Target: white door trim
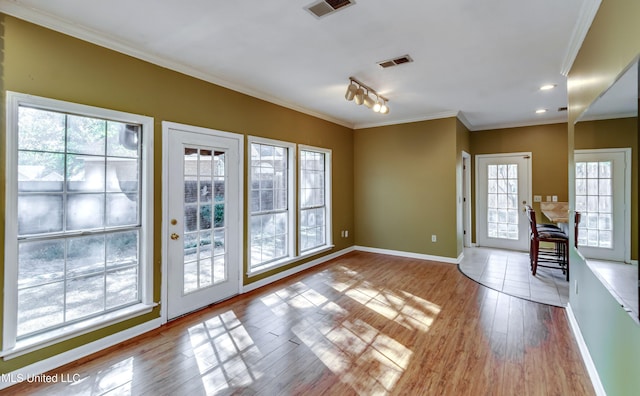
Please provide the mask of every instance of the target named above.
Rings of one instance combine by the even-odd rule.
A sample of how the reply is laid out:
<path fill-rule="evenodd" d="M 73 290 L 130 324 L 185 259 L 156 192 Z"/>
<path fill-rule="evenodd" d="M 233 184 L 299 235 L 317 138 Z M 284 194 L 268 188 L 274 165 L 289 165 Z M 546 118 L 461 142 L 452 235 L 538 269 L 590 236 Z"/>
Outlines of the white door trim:
<path fill-rule="evenodd" d="M 462 151 L 463 167 L 462 171 L 463 175 L 462 180 L 462 210 L 463 212 L 462 217 L 463 247 L 472 247 L 472 237 L 471 204 L 473 196 L 471 188 L 471 155 L 465 151 Z"/>
<path fill-rule="evenodd" d="M 586 149 L 574 150 L 574 168 L 576 163 L 575 156 L 577 154 L 602 154 L 611 153 L 618 154 L 622 153 L 624 156 L 625 165 L 624 176 L 624 194 L 623 198 L 624 202 L 623 206 L 624 210 L 623 219 L 624 217 L 624 254 L 623 258 L 625 263 L 631 263 L 631 196 L 632 148 L 605 148 L 603 149 Z M 575 184 L 575 176 L 573 182 Z M 575 195 L 573 199 L 575 203 Z"/>
<path fill-rule="evenodd" d="M 211 136 L 222 137 L 237 140 L 239 149 L 237 166 L 238 166 L 239 181 L 238 188 L 239 206 L 237 224 L 244 224 L 244 135 L 172 122 L 166 121 L 162 121 L 162 216 L 161 239 L 162 243 L 161 248 L 161 266 L 162 270 L 161 285 L 161 324 L 168 322 L 168 281 L 167 277 L 168 271 L 168 242 L 169 226 L 168 222 L 169 214 L 169 188 L 168 184 L 169 166 L 169 130 L 174 129 Z M 242 290 L 242 281 L 244 249 L 243 228 L 242 226 L 238 228 L 238 248 L 239 266 L 237 284 L 238 295 Z"/>
<path fill-rule="evenodd" d="M 533 166 L 532 161 L 532 152 L 514 152 L 512 153 L 508 153 L 486 154 L 476 155 L 474 164 L 475 166 L 474 178 L 475 182 L 475 212 L 476 228 L 475 226 L 476 234 L 476 245 L 481 246 L 479 239 L 480 235 L 480 228 L 482 224 L 486 224 L 485 220 L 480 221 L 480 214 L 486 214 L 486 207 L 483 213 L 480 207 L 480 198 L 479 163 L 481 160 L 489 158 L 514 157 L 515 156 L 528 157 L 529 161 L 527 172 L 527 186 L 526 203 L 532 203 L 532 170 Z M 520 201 L 517 205 L 521 205 Z"/>

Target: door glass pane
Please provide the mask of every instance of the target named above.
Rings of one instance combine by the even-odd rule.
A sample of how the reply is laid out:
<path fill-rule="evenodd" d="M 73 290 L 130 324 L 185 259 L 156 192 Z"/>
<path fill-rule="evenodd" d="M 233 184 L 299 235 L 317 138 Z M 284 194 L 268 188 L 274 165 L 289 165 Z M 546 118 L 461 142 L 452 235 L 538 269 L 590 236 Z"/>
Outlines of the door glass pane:
<path fill-rule="evenodd" d="M 208 148 L 186 147 L 184 151 L 183 167 L 184 187 L 183 196 L 185 201 L 183 206 L 185 225 L 183 259 L 183 294 L 191 293 L 226 280 L 226 254 L 224 250 L 225 228 L 224 230 L 225 190 L 226 177 L 225 172 L 225 153 Z M 216 267 L 222 266 L 221 270 Z"/>
<path fill-rule="evenodd" d="M 487 219 L 487 235 L 491 238 L 518 240 L 519 238 L 518 225 L 519 221 L 518 210 L 518 164 L 502 164 L 500 165 L 488 165 L 487 172 L 488 177 L 487 200 L 488 204 Z"/>
<path fill-rule="evenodd" d="M 612 205 L 613 199 L 612 161 L 576 162 L 576 210 L 582 213 L 582 220 L 579 225 L 578 240 L 578 245 L 600 248 L 613 248 L 613 235 L 611 231 L 614 227 L 613 220 L 613 209 Z"/>

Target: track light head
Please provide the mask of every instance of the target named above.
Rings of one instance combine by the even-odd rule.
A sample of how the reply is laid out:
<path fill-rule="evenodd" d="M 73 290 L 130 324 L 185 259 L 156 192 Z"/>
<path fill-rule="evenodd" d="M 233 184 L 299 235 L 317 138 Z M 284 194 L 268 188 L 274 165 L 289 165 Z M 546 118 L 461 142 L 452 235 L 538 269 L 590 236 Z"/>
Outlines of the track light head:
<path fill-rule="evenodd" d="M 354 100 L 357 105 L 359 105 L 363 104 L 364 100 L 364 91 L 362 87 L 359 87 L 356 92 L 354 98 Z"/>
<path fill-rule="evenodd" d="M 358 88 L 356 84 L 352 81 L 349 85 L 345 94 L 345 98 L 347 101 L 351 101 L 354 99 L 356 92 Z"/>
<path fill-rule="evenodd" d="M 381 104 L 381 100 L 378 98 L 377 97 L 374 106 L 373 104 L 372 110 L 377 113 L 380 112 L 382 106 Z"/>
<path fill-rule="evenodd" d="M 366 107 L 371 109 L 374 105 L 375 101 L 370 97 L 368 91 L 364 98 L 364 104 Z"/>

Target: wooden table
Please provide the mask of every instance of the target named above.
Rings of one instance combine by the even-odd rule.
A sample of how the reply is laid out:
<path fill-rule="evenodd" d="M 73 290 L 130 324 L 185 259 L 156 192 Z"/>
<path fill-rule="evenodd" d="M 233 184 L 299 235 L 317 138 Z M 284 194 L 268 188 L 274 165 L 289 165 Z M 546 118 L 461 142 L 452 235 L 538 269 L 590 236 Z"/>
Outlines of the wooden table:
<path fill-rule="evenodd" d="M 569 206 L 568 202 L 541 202 L 540 205 L 541 212 L 551 221 L 555 223 L 568 223 L 569 219 Z"/>

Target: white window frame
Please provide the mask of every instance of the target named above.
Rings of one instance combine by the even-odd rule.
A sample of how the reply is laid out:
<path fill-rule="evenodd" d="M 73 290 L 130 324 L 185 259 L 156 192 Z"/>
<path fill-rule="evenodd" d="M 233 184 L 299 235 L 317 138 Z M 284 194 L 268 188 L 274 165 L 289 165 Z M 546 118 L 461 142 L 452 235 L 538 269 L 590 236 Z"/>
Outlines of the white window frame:
<path fill-rule="evenodd" d="M 325 244 L 314 247 L 310 249 L 304 250 L 300 246 L 300 256 L 306 256 L 313 255 L 333 247 L 332 236 L 332 210 L 331 212 L 332 194 L 331 188 L 332 182 L 332 149 L 323 148 L 305 145 L 298 145 L 298 159 L 302 158 L 301 153 L 303 151 L 319 153 L 324 155 L 324 190 L 325 194 L 323 207 L 325 208 Z M 302 204 L 302 196 L 301 192 L 302 186 L 302 172 L 300 168 L 302 163 L 299 159 L 298 168 L 299 175 L 298 188 L 298 215 L 300 216 L 303 209 Z M 301 229 L 299 226 L 298 233 L 299 242 L 302 240 L 301 233 Z"/>
<path fill-rule="evenodd" d="M 272 139 L 253 136 L 248 136 L 247 155 L 248 188 L 247 231 L 248 236 L 247 251 L 247 276 L 254 276 L 290 263 L 296 260 L 295 250 L 297 233 L 295 227 L 296 221 L 295 198 L 296 148 L 296 144 Z M 252 265 L 252 246 L 251 223 L 253 216 L 251 211 L 252 199 L 251 195 L 252 177 L 251 150 L 253 143 L 260 144 L 270 145 L 287 149 L 287 159 L 288 163 L 287 172 L 287 206 L 288 222 L 286 256 L 282 258 L 262 264 Z"/>
<path fill-rule="evenodd" d="M 150 117 L 8 91 L 6 97 L 6 179 L 5 226 L 4 289 L 3 341 L 0 355 L 5 359 L 10 359 L 77 336 L 150 312 L 157 304 L 153 302 L 153 145 L 154 118 Z M 142 136 L 141 205 L 140 254 L 139 261 L 140 303 L 36 335 L 17 340 L 18 265 L 17 267 L 18 250 L 17 191 L 18 155 L 17 131 L 18 127 L 18 110 L 21 105 L 55 111 L 142 125 Z"/>

